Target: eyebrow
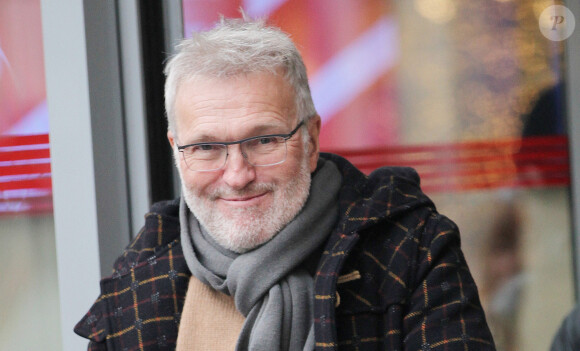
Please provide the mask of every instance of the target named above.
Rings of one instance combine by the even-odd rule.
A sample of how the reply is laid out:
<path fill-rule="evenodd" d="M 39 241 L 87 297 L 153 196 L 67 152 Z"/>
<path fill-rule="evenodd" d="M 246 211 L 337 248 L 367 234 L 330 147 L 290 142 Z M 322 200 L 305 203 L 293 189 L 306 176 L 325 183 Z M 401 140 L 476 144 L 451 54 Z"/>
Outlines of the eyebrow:
<path fill-rule="evenodd" d="M 281 127 L 277 125 L 267 124 L 269 125 L 259 125 L 251 129 L 247 136 L 234 140 L 225 140 L 210 134 L 203 134 L 196 136 L 188 141 L 185 145 L 209 142 L 227 142 L 241 140 L 248 138 L 264 135 L 279 134 L 284 134 L 289 132 L 287 131 L 274 131 Z"/>

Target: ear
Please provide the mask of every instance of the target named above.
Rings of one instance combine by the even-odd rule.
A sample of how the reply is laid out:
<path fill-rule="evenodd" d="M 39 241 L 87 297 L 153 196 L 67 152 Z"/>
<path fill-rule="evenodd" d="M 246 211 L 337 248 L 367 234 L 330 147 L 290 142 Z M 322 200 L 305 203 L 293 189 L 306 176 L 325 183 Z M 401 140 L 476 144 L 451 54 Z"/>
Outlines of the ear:
<path fill-rule="evenodd" d="M 176 151 L 176 147 L 177 147 L 175 138 L 172 132 L 170 131 L 167 132 L 167 137 L 169 142 L 171 146 L 173 158 L 175 166 L 178 170 L 180 170 L 180 166 L 178 154 Z"/>
<path fill-rule="evenodd" d="M 311 173 L 316 169 L 320 151 L 319 144 L 319 137 L 321 126 L 321 119 L 318 115 L 314 115 L 308 122 L 309 141 L 308 156 Z"/>
<path fill-rule="evenodd" d="M 175 142 L 173 134 L 171 131 L 168 131 L 167 133 L 167 137 L 171 146 L 172 149 L 176 148 L 175 147 Z"/>

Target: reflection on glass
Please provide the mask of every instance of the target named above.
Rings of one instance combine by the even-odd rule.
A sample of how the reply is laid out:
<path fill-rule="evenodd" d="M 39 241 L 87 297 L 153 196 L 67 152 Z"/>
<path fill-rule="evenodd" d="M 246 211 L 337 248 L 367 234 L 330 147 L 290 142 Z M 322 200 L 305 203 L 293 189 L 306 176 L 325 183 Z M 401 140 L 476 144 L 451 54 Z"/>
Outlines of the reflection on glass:
<path fill-rule="evenodd" d="M 61 350 L 61 337 L 59 303 L 56 270 L 56 254 L 52 208 L 52 195 L 50 161 L 41 25 L 40 0 L 0 0 L 0 240 L 4 249 L 0 259 L 0 350 Z"/>
<path fill-rule="evenodd" d="M 456 6 L 454 0 L 415 0 L 414 4 L 416 9 L 419 14 L 435 23 L 443 24 L 452 20 L 456 13 Z"/>
<path fill-rule="evenodd" d="M 570 180 L 568 140 L 565 124 L 565 97 L 562 92 L 563 43 L 548 40 L 539 32 L 538 15 L 554 1 L 420 0 L 343 0 L 338 3 L 334 0 L 208 1 L 184 0 L 185 33 L 209 26 L 222 14 L 227 17 L 238 17 L 241 4 L 247 14 L 263 16 L 293 35 L 306 61 L 316 105 L 323 120 L 321 149 L 344 155 L 366 172 L 383 165 L 407 165 L 415 167 L 421 175 L 423 189 L 434 198 L 439 210 L 457 222 L 461 230 L 464 250 L 477 283 L 499 350 L 546 350 L 562 318 L 573 306 L 573 287 L 570 205 L 568 201 Z"/>

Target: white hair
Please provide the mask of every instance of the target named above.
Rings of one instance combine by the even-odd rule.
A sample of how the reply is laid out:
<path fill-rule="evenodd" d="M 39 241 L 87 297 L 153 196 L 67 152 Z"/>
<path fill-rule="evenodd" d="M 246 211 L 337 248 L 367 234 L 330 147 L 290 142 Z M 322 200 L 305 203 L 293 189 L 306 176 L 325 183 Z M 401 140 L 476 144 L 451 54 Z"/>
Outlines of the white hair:
<path fill-rule="evenodd" d="M 275 74 L 282 72 L 286 81 L 291 85 L 295 93 L 295 109 L 300 121 L 306 121 L 317 114 L 312 100 L 305 67 L 300 54 L 289 36 L 278 28 L 267 26 L 263 20 L 233 19 L 223 19 L 210 31 L 194 33 L 192 37 L 181 41 L 176 48 L 176 53 L 168 61 L 164 71 L 166 75 L 165 92 L 165 104 L 169 129 L 175 136 L 176 132 L 175 119 L 175 99 L 180 85 L 184 82 L 198 76 L 205 76 L 221 78 L 257 72 L 271 72 Z"/>

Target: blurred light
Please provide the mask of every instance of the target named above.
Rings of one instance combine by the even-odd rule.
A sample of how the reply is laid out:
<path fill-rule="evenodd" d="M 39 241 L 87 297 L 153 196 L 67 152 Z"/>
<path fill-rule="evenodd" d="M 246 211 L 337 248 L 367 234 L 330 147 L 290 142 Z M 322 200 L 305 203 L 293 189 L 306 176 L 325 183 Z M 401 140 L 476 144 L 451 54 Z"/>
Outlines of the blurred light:
<path fill-rule="evenodd" d="M 456 6 L 454 0 L 415 0 L 414 3 L 416 11 L 422 16 L 431 21 L 438 24 L 443 24 L 448 22 L 453 19 L 456 13 Z"/>

